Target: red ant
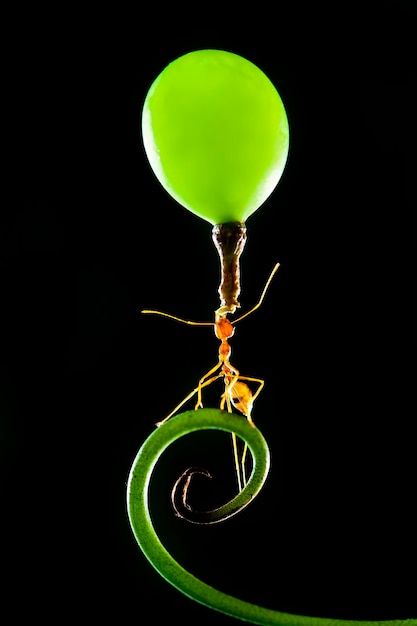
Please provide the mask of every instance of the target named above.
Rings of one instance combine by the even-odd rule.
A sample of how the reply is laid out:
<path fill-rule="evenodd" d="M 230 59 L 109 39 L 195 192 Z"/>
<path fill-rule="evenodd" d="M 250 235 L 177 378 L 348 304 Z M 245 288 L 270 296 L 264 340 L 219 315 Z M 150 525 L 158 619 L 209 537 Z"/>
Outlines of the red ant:
<path fill-rule="evenodd" d="M 232 406 L 245 416 L 252 425 L 253 423 L 251 415 L 254 402 L 264 386 L 264 380 L 257 378 L 241 376 L 239 371 L 230 363 L 231 348 L 228 340 L 234 335 L 234 325 L 247 317 L 260 307 L 264 299 L 267 289 L 280 266 L 278 262 L 274 267 L 267 281 L 257 304 L 247 312 L 232 322 L 226 317 L 229 312 L 233 313 L 236 307 L 231 308 L 223 306 L 218 309 L 215 313 L 214 329 L 216 337 L 220 340 L 218 363 L 206 373 L 199 381 L 198 386 L 189 393 L 163 420 L 158 422 L 157 426 L 161 425 L 173 416 L 190 399 L 197 394 L 197 400 L 195 406 L 195 411 L 203 407 L 202 390 L 217 380 L 223 378 L 225 387 L 220 402 L 220 409 L 232 413 Z M 245 444 L 241 458 L 239 459 L 236 434 L 233 434 L 233 447 L 239 492 L 246 483 L 245 468 L 245 462 L 247 450 L 247 445 Z M 153 310 L 141 310 L 145 314 L 154 314 L 161 315 L 182 323 L 195 326 L 213 326 L 213 322 L 196 322 L 182 319 L 167 313 Z M 254 383 L 259 386 L 253 394 L 246 382 Z"/>

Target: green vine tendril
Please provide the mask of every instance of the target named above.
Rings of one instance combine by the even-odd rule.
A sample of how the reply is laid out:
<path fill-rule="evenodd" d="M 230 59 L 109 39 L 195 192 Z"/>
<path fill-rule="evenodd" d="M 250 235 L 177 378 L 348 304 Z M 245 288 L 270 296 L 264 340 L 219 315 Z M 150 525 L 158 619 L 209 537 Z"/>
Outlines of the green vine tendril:
<path fill-rule="evenodd" d="M 153 527 L 148 504 L 148 489 L 153 470 L 160 456 L 168 446 L 180 437 L 199 430 L 214 429 L 234 433 L 247 443 L 253 457 L 253 468 L 251 476 L 246 486 L 238 495 L 225 505 L 208 513 L 211 523 L 231 516 L 242 510 L 258 494 L 266 479 L 269 468 L 269 451 L 267 443 L 259 430 L 242 417 L 216 409 L 202 409 L 197 411 L 187 411 L 170 419 L 151 434 L 141 447 L 132 466 L 128 482 L 127 501 L 129 518 L 136 539 L 143 552 L 155 569 L 170 583 L 183 593 L 201 604 L 238 619 L 252 623 L 267 626 L 417 626 L 417 619 L 378 621 L 360 621 L 302 616 L 285 613 L 261 607 L 228 595 L 206 584 L 188 572 L 169 554 L 160 541 Z"/>

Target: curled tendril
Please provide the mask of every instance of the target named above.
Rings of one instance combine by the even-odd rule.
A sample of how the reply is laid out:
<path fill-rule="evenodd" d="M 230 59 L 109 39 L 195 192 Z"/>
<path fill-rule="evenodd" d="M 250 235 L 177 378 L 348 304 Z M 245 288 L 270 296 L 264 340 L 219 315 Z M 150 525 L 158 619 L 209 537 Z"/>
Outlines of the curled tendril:
<path fill-rule="evenodd" d="M 176 516 L 186 520 L 192 523 L 202 524 L 207 523 L 213 523 L 210 521 L 204 521 L 205 514 L 206 512 L 194 511 L 187 501 L 188 491 L 192 479 L 195 474 L 203 475 L 208 478 L 212 477 L 210 473 L 207 470 L 193 467 L 189 467 L 183 472 L 174 484 L 171 494 L 171 502 L 176 515 Z"/>
<path fill-rule="evenodd" d="M 197 474 L 212 478 L 211 474 L 205 469 L 190 467 L 184 471 L 174 484 L 171 494 L 171 500 L 176 516 L 192 523 L 206 525 L 217 523 L 225 520 L 238 513 L 252 501 L 254 495 L 247 494 L 244 501 L 239 497 L 234 498 L 227 503 L 215 509 L 208 511 L 196 511 L 187 503 L 188 492 L 193 476 Z"/>
<path fill-rule="evenodd" d="M 243 490 L 229 502 L 215 510 L 202 514 L 212 516 L 209 522 L 219 521 L 237 513 L 250 503 L 263 486 L 269 470 L 269 450 L 265 440 L 259 430 L 241 417 L 216 409 L 203 409 L 196 411 L 188 411 L 169 420 L 151 434 L 141 447 L 133 463 L 128 482 L 127 499 L 128 513 L 133 532 L 138 543 L 145 555 L 156 570 L 169 582 L 183 593 L 198 602 L 213 609 L 238 619 L 254 624 L 269 626 L 417 626 L 417 619 L 378 621 L 363 621 L 301 616 L 280 612 L 255 605 L 224 593 L 206 584 L 185 570 L 169 553 L 161 543 L 153 527 L 148 504 L 148 493 L 151 476 L 159 457 L 169 445 L 182 436 L 203 429 L 216 429 L 234 433 L 246 442 L 253 457 L 253 468 L 249 481 Z M 192 473 L 178 479 L 190 483 Z M 185 500 L 181 503 L 187 508 L 185 490 Z"/>

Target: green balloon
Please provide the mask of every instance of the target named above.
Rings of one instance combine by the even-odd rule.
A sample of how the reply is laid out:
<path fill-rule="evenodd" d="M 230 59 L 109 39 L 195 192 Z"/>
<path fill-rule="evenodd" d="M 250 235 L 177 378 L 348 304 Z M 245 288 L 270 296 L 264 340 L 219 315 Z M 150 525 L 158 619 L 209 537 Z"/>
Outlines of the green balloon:
<path fill-rule="evenodd" d="M 156 176 L 165 189 L 182 205 L 200 217 L 213 224 L 221 224 L 246 220 L 270 195 L 281 177 L 288 153 L 289 133 L 287 117 L 280 96 L 269 79 L 257 66 L 240 56 L 230 52 L 209 49 L 195 51 L 180 57 L 168 65 L 154 81 L 145 99 L 142 120 L 142 129 L 145 151 Z"/>

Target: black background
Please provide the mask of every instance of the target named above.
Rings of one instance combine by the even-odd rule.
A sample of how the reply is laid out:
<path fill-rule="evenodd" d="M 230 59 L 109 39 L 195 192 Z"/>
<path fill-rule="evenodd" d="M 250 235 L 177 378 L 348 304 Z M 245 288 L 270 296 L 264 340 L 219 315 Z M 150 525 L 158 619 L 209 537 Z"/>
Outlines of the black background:
<path fill-rule="evenodd" d="M 291 142 L 288 164 L 274 195 L 248 221 L 248 240 L 242 260 L 242 311 L 254 304 L 275 261 L 282 263 L 262 309 L 239 325 L 233 342 L 233 361 L 245 375 L 265 378 L 266 384 L 253 413 L 272 450 L 272 472 L 263 493 L 242 515 L 215 527 L 193 527 L 173 517 L 167 495 L 176 476 L 190 464 L 206 465 L 218 478 L 220 490 L 233 488 L 229 439 L 205 435 L 177 445 L 160 466 L 152 498 L 158 532 L 181 563 L 216 587 L 265 606 L 302 614 L 369 619 L 417 616 L 415 589 L 415 495 L 416 341 L 415 53 L 415 3 L 394 2 L 340 6 L 271 4 L 174 7 L 36 10 L 8 16 L 4 24 L 10 41 L 4 57 L 4 128 L 8 136 L 1 237 L 4 391 L 2 454 L 3 554 L 9 553 L 7 581 L 21 595 L 13 610 L 56 623 L 69 616 L 97 623 L 110 615 L 123 625 L 133 618 L 139 623 L 236 623 L 185 598 L 161 579 L 137 549 L 126 518 L 125 487 L 132 459 L 157 420 L 163 418 L 216 361 L 217 343 L 210 329 L 193 328 L 138 313 L 146 306 L 191 319 L 209 321 L 218 303 L 219 268 L 209 226 L 170 199 L 153 176 L 141 146 L 140 111 L 150 83 L 169 62 L 190 50 L 212 47 L 239 53 L 258 65 L 275 84 L 285 104 L 290 122 Z M 213 389 L 207 403 L 218 402 Z M 204 483 L 198 494 L 204 507 Z"/>

